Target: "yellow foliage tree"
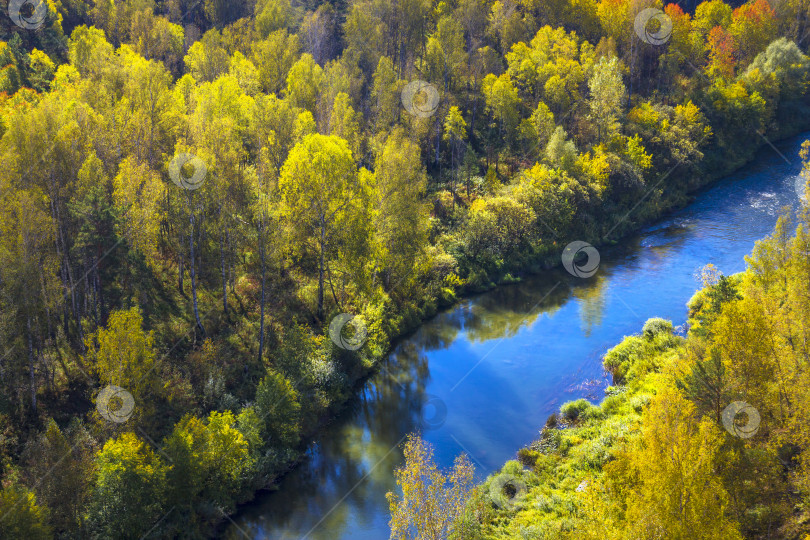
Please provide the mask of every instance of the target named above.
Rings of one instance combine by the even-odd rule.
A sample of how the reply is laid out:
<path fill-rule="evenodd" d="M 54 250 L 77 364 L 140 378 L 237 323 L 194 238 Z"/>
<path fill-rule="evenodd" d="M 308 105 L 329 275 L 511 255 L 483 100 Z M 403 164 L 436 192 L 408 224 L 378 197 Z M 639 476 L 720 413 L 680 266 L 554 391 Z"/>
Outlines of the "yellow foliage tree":
<path fill-rule="evenodd" d="M 137 308 L 112 312 L 106 325 L 87 337 L 86 341 L 87 353 L 84 358 L 93 372 L 97 375 L 103 384 L 114 384 L 123 388 L 136 396 L 145 393 L 153 379 L 156 358 L 153 332 L 143 330 L 143 317 Z"/>
<path fill-rule="evenodd" d="M 462 524 L 465 507 L 473 490 L 474 480 L 474 469 L 466 456 L 462 455 L 456 458 L 453 469 L 447 473 L 440 471 L 434 461 L 432 448 L 419 437 L 410 434 L 404 448 L 405 464 L 395 472 L 397 482 L 402 491 L 401 496 L 392 492 L 387 493 L 391 514 L 391 540 L 442 540 L 457 534 L 459 538 L 463 538 Z"/>
<path fill-rule="evenodd" d="M 723 439 L 718 427 L 709 418 L 697 419 L 694 405 L 673 387 L 665 387 L 652 401 L 643 416 L 640 438 L 627 451 L 619 456 L 618 462 L 607 467 L 607 473 L 626 486 L 631 486 L 626 501 L 626 532 L 631 538 L 646 539 L 670 538 L 675 539 L 700 538 L 704 539 L 731 540 L 742 538 L 735 523 L 727 517 L 728 495 L 714 467 Z"/>

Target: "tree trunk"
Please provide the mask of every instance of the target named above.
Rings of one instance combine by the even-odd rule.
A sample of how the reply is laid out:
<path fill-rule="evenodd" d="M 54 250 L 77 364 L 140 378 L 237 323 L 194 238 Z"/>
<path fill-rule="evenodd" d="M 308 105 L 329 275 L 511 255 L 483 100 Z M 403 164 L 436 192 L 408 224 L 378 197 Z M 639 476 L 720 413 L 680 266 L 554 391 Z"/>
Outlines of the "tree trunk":
<path fill-rule="evenodd" d="M 64 302 L 63 307 L 62 313 L 63 317 L 63 326 L 66 338 L 70 336 L 69 323 L 69 306 L 67 302 Z M 61 266 L 60 270 L 62 285 L 65 290 L 65 296 L 67 295 L 67 291 L 68 285 L 65 269 L 64 262 Z"/>
<path fill-rule="evenodd" d="M 31 323 L 30 316 L 27 316 L 28 349 L 29 367 L 31 402 L 32 410 L 35 412 L 37 408 L 36 387 L 35 379 L 34 362 L 33 345 Z"/>
<path fill-rule="evenodd" d="M 318 297 L 317 318 L 321 321 L 323 320 L 324 290 L 324 279 L 325 257 L 325 242 L 326 244 L 325 218 L 321 215 L 320 240 L 320 249 L 319 272 Z"/>
<path fill-rule="evenodd" d="M 95 276 L 94 285 L 95 290 L 94 293 L 95 307 L 94 305 L 96 319 L 98 325 L 102 325 L 107 317 L 104 308 L 104 300 L 102 294 L 101 280 L 98 266 L 101 262 L 101 260 L 97 255 L 97 260 L 94 272 Z"/>
<path fill-rule="evenodd" d="M 266 265 L 265 260 L 264 233 L 264 226 L 262 225 L 259 232 L 259 246 L 261 270 L 261 286 L 260 309 L 260 325 L 259 348 L 259 362 L 262 362 L 263 358 L 264 338 L 265 308 Z"/>
<path fill-rule="evenodd" d="M 60 277 L 62 284 L 66 296 L 69 289 L 69 283 L 65 269 L 64 258 L 61 253 L 60 244 L 59 226 L 58 215 L 55 206 L 54 197 L 51 193 L 50 200 L 51 217 L 54 224 L 54 242 L 57 258 L 63 262 L 60 268 Z M 70 334 L 69 327 L 69 310 L 67 302 L 63 303 L 63 325 L 65 336 L 69 338 Z"/>
<path fill-rule="evenodd" d="M 227 293 L 227 278 L 225 268 L 225 254 L 224 249 L 225 237 L 224 232 L 221 235 L 220 247 L 221 263 L 221 275 L 222 279 L 223 299 L 223 311 L 226 316 L 228 312 Z"/>
<path fill-rule="evenodd" d="M 457 180 L 456 175 L 455 152 L 455 134 L 451 139 L 450 145 L 451 155 L 451 171 L 452 185 L 451 190 L 453 197 L 453 212 L 455 212 L 456 198 L 456 186 Z"/>
<path fill-rule="evenodd" d="M 435 163 L 438 164 L 440 160 L 440 152 L 441 130 L 441 126 L 440 121 L 437 121 L 437 131 L 436 146 L 435 159 Z"/>
<path fill-rule="evenodd" d="M 203 336 L 205 335 L 205 331 L 200 320 L 198 309 L 196 286 L 194 247 L 194 216 L 193 212 L 190 212 L 190 232 L 189 236 L 190 252 L 190 259 L 191 263 L 190 268 L 190 274 L 192 286 L 192 293 L 193 309 L 196 323 Z"/>
<path fill-rule="evenodd" d="M 230 287 L 231 292 L 235 292 L 235 260 L 234 247 L 230 233 L 230 229 L 226 229 L 226 236 L 228 247 L 228 280 Z"/>
<path fill-rule="evenodd" d="M 65 271 L 65 275 L 67 276 L 71 298 L 71 303 L 75 319 L 76 319 L 79 341 L 83 343 L 83 335 L 80 310 L 78 305 L 75 292 L 77 285 L 74 280 L 70 265 L 67 244 L 61 227 L 59 227 L 59 234 L 63 248 L 63 258 Z"/>
<path fill-rule="evenodd" d="M 55 332 L 52 326 L 51 314 L 50 309 L 48 306 L 48 295 L 47 293 L 45 277 L 42 270 L 42 264 L 39 267 L 39 272 L 40 284 L 42 289 L 42 293 L 43 305 L 45 309 L 46 320 L 47 328 L 47 336 L 51 339 L 55 337 Z"/>
<path fill-rule="evenodd" d="M 329 281 L 330 281 L 330 289 L 333 296 L 334 301 L 338 308 L 342 310 L 341 302 L 338 301 L 335 291 L 331 271 L 327 263 L 326 269 Z M 343 295 L 343 291 L 345 288 L 342 291 L 342 297 Z"/>
<path fill-rule="evenodd" d="M 178 255 L 178 289 L 181 294 L 185 295 L 184 288 L 184 262 L 183 257 L 180 252 Z M 182 238 L 181 241 L 182 244 Z"/>

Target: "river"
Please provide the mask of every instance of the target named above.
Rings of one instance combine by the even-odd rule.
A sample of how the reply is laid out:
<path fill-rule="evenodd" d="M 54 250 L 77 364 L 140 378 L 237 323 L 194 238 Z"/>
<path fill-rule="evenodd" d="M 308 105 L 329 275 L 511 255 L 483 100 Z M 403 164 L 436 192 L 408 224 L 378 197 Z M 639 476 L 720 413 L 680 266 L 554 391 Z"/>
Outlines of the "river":
<path fill-rule="evenodd" d="M 458 453 L 467 452 L 482 479 L 516 456 L 516 451 L 536 438 L 546 419 L 565 402 L 584 397 L 598 402 L 610 381 L 601 366 L 601 356 L 625 336 L 639 332 L 646 319 L 659 315 L 681 326 L 686 318 L 685 304 L 699 285 L 694 275 L 704 264 L 713 263 L 726 275 L 742 271 L 755 241 L 770 233 L 783 206 L 799 207 L 799 146 L 809 133 L 762 150 L 749 166 L 697 194 L 693 203 L 613 247 L 600 249 L 601 264 L 596 275 L 588 279 L 575 278 L 560 269 L 470 298 L 425 323 L 420 329 L 399 344 L 346 410 L 309 448 L 305 461 L 282 480 L 279 491 L 260 494 L 255 501 L 242 508 L 226 532 L 226 538 L 341 540 L 385 540 L 389 535 L 386 493 L 396 488 L 392 472 L 402 461 L 400 446 L 406 434 L 419 429 L 435 449 L 437 461 L 446 468 Z"/>

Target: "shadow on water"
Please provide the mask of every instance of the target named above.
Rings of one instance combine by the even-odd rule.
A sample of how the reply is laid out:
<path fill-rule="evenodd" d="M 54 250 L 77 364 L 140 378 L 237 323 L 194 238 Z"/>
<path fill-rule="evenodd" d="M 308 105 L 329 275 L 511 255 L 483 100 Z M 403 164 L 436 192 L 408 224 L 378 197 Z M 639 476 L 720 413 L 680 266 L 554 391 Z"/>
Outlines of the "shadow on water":
<path fill-rule="evenodd" d="M 662 316 L 680 324 L 685 320 L 685 304 L 698 285 L 694 276 L 703 265 L 712 262 L 728 275 L 744 269 L 743 255 L 749 253 L 755 240 L 769 234 L 783 206 L 799 207 L 795 178 L 801 168 L 797 157 L 788 165 L 771 150 L 745 170 L 701 192 L 694 203 L 615 246 L 600 250 L 602 265 L 591 279 L 577 279 L 558 269 L 469 299 L 428 321 L 408 339 L 400 343 L 345 411 L 311 446 L 305 461 L 282 480 L 279 491 L 264 493 L 240 511 L 226 538 L 252 538 L 334 540 L 380 540 L 389 536 L 386 492 L 396 489 L 392 471 L 403 461 L 400 446 L 405 434 L 418 430 L 434 445 L 438 462 L 447 467 L 461 451 L 469 454 L 481 479 L 495 470 L 536 437 L 546 418 L 564 402 L 583 397 L 598 401 L 609 382 L 601 366 L 601 357 L 625 335 L 639 332 L 647 317 Z M 780 145 L 784 155 L 796 156 L 803 136 Z"/>

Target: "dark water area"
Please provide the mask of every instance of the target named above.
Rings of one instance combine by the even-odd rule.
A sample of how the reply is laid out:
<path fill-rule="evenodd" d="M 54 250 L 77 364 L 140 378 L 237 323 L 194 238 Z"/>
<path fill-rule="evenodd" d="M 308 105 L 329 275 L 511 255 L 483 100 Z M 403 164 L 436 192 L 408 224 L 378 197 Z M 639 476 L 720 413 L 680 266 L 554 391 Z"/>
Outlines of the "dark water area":
<path fill-rule="evenodd" d="M 601 265 L 595 277 L 579 279 L 560 269 L 471 298 L 425 323 L 416 333 L 400 343 L 343 414 L 310 446 L 305 461 L 282 480 L 279 491 L 260 494 L 254 502 L 242 508 L 227 531 L 226 538 L 342 540 L 381 540 L 389 538 L 387 492 L 396 489 L 392 471 L 403 462 L 400 446 L 407 433 L 418 430 L 434 446 L 438 463 L 447 468 L 458 453 L 467 452 L 482 479 L 516 456 L 517 450 L 536 439 L 548 416 L 557 411 L 562 403 L 583 397 L 599 402 L 610 382 L 600 363 L 604 353 L 628 335 L 639 333 L 647 318 L 661 316 L 681 326 L 686 320 L 686 303 L 699 286 L 694 274 L 711 262 L 727 275 L 745 270 L 744 256 L 750 253 L 755 241 L 770 234 L 783 207 L 799 208 L 799 145 L 810 133 L 777 144 L 778 152 L 766 146 L 749 166 L 696 195 L 695 202 L 612 247 L 600 249 Z"/>

